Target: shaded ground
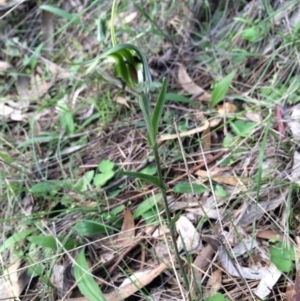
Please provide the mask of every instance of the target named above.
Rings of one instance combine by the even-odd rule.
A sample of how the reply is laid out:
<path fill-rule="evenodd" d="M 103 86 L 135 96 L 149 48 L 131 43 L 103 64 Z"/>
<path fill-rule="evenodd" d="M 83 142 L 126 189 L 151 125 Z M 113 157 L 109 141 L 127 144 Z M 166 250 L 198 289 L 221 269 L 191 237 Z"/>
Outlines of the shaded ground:
<path fill-rule="evenodd" d="M 87 62 L 110 47 L 110 4 L 79 0 L 43 4 L 27 1 L 14 8 L 2 4 L 0 68 L 1 89 L 0 114 L 1 125 L 0 162 L 1 190 L 0 231 L 1 275 L 8 276 L 0 279 L 0 291 L 6 293 L 3 298 L 18 297 L 22 300 L 84 300 L 82 286 L 97 282 L 107 300 L 187 300 L 189 291 L 183 284 L 178 264 L 174 259 L 160 191 L 147 183 L 122 176 L 121 170 L 140 171 L 152 175 L 156 173 L 152 151 L 146 144 L 147 131 L 135 95 L 128 89 L 118 95 L 122 84 L 113 76 L 112 65 L 105 61 L 92 73 L 86 76 Z M 298 186 L 299 182 L 298 153 L 299 127 L 298 122 L 299 42 L 299 1 L 271 1 L 262 5 L 255 1 L 198 1 L 194 2 L 164 1 L 147 3 L 136 1 L 119 3 L 115 23 L 117 41 L 138 45 L 147 55 L 154 83 L 152 87 L 152 108 L 156 101 L 163 77 L 167 77 L 168 87 L 167 100 L 160 126 L 158 142 L 171 213 L 177 219 L 178 243 L 190 285 L 190 300 L 203 300 L 218 293 L 230 300 L 256 300 L 256 295 L 269 300 L 297 300 L 298 269 L 288 245 L 294 246 L 299 227 Z M 226 97 L 216 105 L 211 104 L 218 83 L 234 70 L 235 74 Z M 94 277 L 80 279 L 80 253 L 84 255 Z M 134 274 L 140 282 L 119 285 Z M 273 279 L 265 287 L 261 282 Z M 259 291 L 259 285 L 270 292 Z"/>

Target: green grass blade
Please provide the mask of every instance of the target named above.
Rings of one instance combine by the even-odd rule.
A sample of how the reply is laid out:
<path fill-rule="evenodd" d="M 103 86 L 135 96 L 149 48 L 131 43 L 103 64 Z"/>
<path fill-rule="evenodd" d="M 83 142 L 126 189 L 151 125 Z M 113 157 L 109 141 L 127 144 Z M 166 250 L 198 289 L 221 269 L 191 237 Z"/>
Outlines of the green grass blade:
<path fill-rule="evenodd" d="M 46 5 L 40 5 L 40 9 L 47 11 L 70 21 L 76 23 L 74 24 L 82 25 L 82 24 L 78 17 L 71 14 L 65 11 L 53 6 L 44 4 Z"/>
<path fill-rule="evenodd" d="M 212 93 L 210 105 L 213 107 L 219 103 L 221 101 L 222 101 L 225 96 L 226 95 L 230 85 L 235 75 L 235 71 L 233 71 L 222 79 L 221 81 L 216 84 Z"/>
<path fill-rule="evenodd" d="M 157 102 L 153 111 L 152 118 L 152 123 L 154 138 L 156 139 L 158 132 L 159 123 L 161 118 L 162 113 L 165 102 L 166 89 L 167 89 L 166 79 L 164 77 L 162 86 Z"/>
<path fill-rule="evenodd" d="M 161 30 L 160 26 L 159 26 L 155 23 L 147 12 L 140 6 L 136 4 L 134 5 L 137 10 L 147 19 L 151 22 L 151 23 L 162 35 L 163 36 L 169 40 L 170 38 L 170 36 Z"/>
<path fill-rule="evenodd" d="M 141 217 L 144 213 L 148 211 L 154 207 L 160 202 L 162 198 L 162 194 L 161 193 L 152 196 L 144 200 L 135 210 L 133 214 L 133 217 L 136 218 Z"/>
<path fill-rule="evenodd" d="M 57 242 L 57 240 L 61 243 L 66 250 L 70 250 L 74 248 L 76 245 L 75 241 L 71 239 L 64 240 L 66 239 L 62 237 L 57 237 L 41 235 L 36 235 L 38 236 L 31 236 L 27 237 L 27 240 L 34 244 L 35 244 L 44 248 L 49 248 L 55 251 L 56 250 L 60 248 L 60 247 Z"/>
<path fill-rule="evenodd" d="M 127 172 L 122 172 L 122 174 L 130 177 L 147 181 L 156 186 L 162 189 L 164 189 L 164 188 L 157 177 L 153 176 L 138 172 L 133 172 L 125 171 Z"/>
<path fill-rule="evenodd" d="M 7 249 L 8 248 L 12 246 L 16 243 L 21 241 L 27 237 L 28 235 L 37 230 L 37 228 L 29 228 L 31 229 L 24 230 L 20 232 L 14 234 L 6 240 L 4 242 L 1 246 L 0 249 L 0 253 Z"/>
<path fill-rule="evenodd" d="M 92 275 L 90 275 L 89 268 L 87 261 L 86 261 L 84 249 L 82 249 L 82 250 L 79 254 L 76 260 L 77 265 L 75 265 L 74 270 L 74 274 L 78 287 L 80 291 L 85 297 L 91 301 L 106 301 L 106 299 Z"/>

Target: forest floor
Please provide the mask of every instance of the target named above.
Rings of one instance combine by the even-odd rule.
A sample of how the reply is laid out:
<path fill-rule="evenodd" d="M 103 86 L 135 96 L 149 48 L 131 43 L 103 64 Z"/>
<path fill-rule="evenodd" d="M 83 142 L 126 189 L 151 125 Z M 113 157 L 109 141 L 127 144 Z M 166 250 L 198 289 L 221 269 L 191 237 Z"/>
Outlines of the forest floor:
<path fill-rule="evenodd" d="M 119 1 L 113 25 L 111 21 L 111 1 L 74 0 L 40 3 L 40 1 L 0 1 L 1 24 L 0 77 L 0 274 L 0 300 L 109 300 L 241 300 L 300 300 L 300 247 L 297 243 L 300 226 L 299 186 L 300 182 L 300 89 L 300 63 L 299 50 L 300 8 L 299 1 L 212 1 L 155 1 Z M 155 178 L 157 171 L 153 152 L 147 143 L 147 131 L 136 93 L 127 87 L 122 91 L 122 83 L 115 76 L 111 62 L 105 58 L 88 74 L 90 60 L 112 47 L 110 31 L 112 25 L 115 29 L 117 43 L 130 43 L 140 48 L 147 58 L 153 83 L 150 88 L 151 109 L 155 106 L 165 77 L 167 84 L 166 101 L 159 124 L 157 142 L 172 221 L 168 223 L 160 189 L 147 181 L 127 177 L 122 171 L 136 171 Z M 177 242 L 184 274 L 174 254 L 174 244 L 170 237 L 170 229 L 176 227 Z"/>

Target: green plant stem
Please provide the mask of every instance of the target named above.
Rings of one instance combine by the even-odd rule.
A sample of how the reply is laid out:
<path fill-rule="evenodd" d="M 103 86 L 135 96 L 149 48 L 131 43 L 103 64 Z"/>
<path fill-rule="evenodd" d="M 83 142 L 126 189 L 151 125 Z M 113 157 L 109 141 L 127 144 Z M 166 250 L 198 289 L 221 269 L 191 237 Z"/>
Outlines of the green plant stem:
<path fill-rule="evenodd" d="M 154 153 L 154 154 L 157 170 L 157 172 L 158 178 L 161 184 L 161 188 L 160 189 L 163 197 L 166 213 L 168 223 L 170 231 L 172 241 L 174 246 L 175 256 L 180 268 L 183 278 L 184 283 L 187 290 L 188 292 L 189 290 L 189 282 L 180 256 L 176 240 L 176 236 L 174 227 L 175 223 L 171 223 L 171 214 L 169 208 L 167 197 L 166 190 L 163 179 L 161 167 L 160 160 L 157 143 L 156 142 L 152 148 Z M 188 294 L 188 300 L 192 301 L 191 300 L 191 297 L 189 293 Z"/>
<path fill-rule="evenodd" d="M 116 0 L 114 0 L 112 5 L 111 18 L 111 39 L 113 47 L 115 47 L 117 45 L 115 36 L 114 25 L 114 20 L 116 8 Z"/>

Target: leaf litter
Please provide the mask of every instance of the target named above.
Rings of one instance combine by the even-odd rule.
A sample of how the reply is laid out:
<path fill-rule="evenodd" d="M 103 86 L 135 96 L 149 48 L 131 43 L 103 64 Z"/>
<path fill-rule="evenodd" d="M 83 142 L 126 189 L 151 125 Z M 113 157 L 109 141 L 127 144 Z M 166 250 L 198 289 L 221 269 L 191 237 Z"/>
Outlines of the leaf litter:
<path fill-rule="evenodd" d="M 244 299 L 251 293 L 261 298 L 285 298 L 282 274 L 270 260 L 270 249 L 276 241 L 291 242 L 294 232 L 289 233 L 285 226 L 289 219 L 296 221 L 300 218 L 288 212 L 290 199 L 297 200 L 290 192 L 299 182 L 298 134 L 299 123 L 297 103 L 288 104 L 290 111 L 275 115 L 271 100 L 281 102 L 279 83 L 286 79 L 287 73 L 279 65 L 266 67 L 267 60 L 258 56 L 249 57 L 249 53 L 264 53 L 273 47 L 261 31 L 262 43 L 254 43 L 249 34 L 263 29 L 255 21 L 247 32 L 240 34 L 250 24 L 238 19 L 219 20 L 221 26 L 209 42 L 205 39 L 192 47 L 195 37 L 189 32 L 193 28 L 191 15 L 181 8 L 167 22 L 180 38 L 171 41 L 179 51 L 180 60 L 172 51 L 168 51 L 168 59 L 163 60 L 159 68 L 152 67 L 154 74 L 167 76 L 173 91 L 181 90 L 199 104 L 166 106 L 166 113 L 175 117 L 180 128 L 179 137 L 184 145 L 189 171 L 185 170 L 181 161 L 173 159 L 182 156 L 177 144 L 178 135 L 164 124 L 169 122 L 166 116 L 161 124 L 159 138 L 172 215 L 180 214 L 177 224 L 178 245 L 182 250 L 182 257 L 192 259 L 184 265 L 196 293 L 202 285 L 206 297 L 212 297 L 219 292 L 231 300 Z M 27 188 L 33 222 L 40 221 L 34 216 L 41 212 L 53 212 L 43 216 L 44 221 L 53 227 L 56 237 L 72 236 L 87 245 L 84 254 L 91 274 L 107 300 L 122 300 L 135 294 L 142 298 L 143 294 L 140 288 L 150 288 L 159 278 L 158 293 L 162 301 L 167 291 L 167 298 L 183 299 L 174 277 L 178 272 L 169 243 L 169 232 L 164 223 L 159 224 L 158 214 L 163 217 L 163 208 L 159 200 L 150 199 L 158 192 L 152 185 L 138 183 L 126 178 L 112 189 L 105 189 L 119 179 L 118 169 L 137 170 L 147 160 L 151 163 L 151 153 L 145 144 L 146 134 L 141 125 L 141 119 L 132 102 L 130 93 L 115 100 L 118 110 L 111 120 L 105 120 L 109 112 L 98 111 L 97 104 L 89 105 L 77 116 L 84 99 L 102 99 L 114 83 L 105 83 L 93 88 L 94 82 L 82 83 L 77 73 L 59 60 L 46 60 L 40 55 L 38 65 L 30 76 L 16 78 L 16 87 L 2 96 L 0 114 L 18 143 L 26 141 L 26 146 L 19 149 L 4 131 L 0 162 L 7 182 L 13 183 L 10 176 L 15 174 L 18 166 L 24 168 Z M 65 249 L 55 257 L 57 273 L 63 278 L 51 278 L 52 285 L 58 289 L 51 292 L 53 300 L 88 300 L 76 290 L 72 264 L 67 263 Z M 241 66 L 227 93 L 216 94 L 214 103 L 210 103 L 213 95 L 214 84 L 231 72 L 230 66 Z M 98 188 L 93 181 L 99 164 L 106 160 L 113 162 L 116 168 Z M 266 11 L 252 8 L 258 3 L 251 2 L 234 17 L 264 21 Z M 290 12 L 294 10 L 294 4 L 274 9 L 274 23 L 279 29 L 283 18 L 295 26 Z M 276 121 L 280 118 L 285 129 L 285 135 L 271 122 L 272 130 L 263 147 L 262 139 L 268 114 Z M 235 33 L 235 48 L 245 50 L 227 57 L 229 50 L 220 43 L 228 31 Z M 181 180 L 183 184 L 203 185 L 204 189 L 194 197 L 189 191 L 171 190 Z M 57 180 L 61 184 L 50 185 L 43 195 L 38 196 L 29 189 L 42 180 L 46 183 Z M 284 66 L 289 71 L 294 64 L 293 53 L 281 46 L 278 61 L 285 57 Z M 53 94 L 58 93 L 69 113 L 68 117 L 53 110 L 60 102 L 48 104 Z M 8 59 L 2 57 L 1 74 L 12 72 L 18 58 Z M 132 26 L 143 16 L 132 10 L 119 15 Z M 65 50 L 74 48 L 69 37 L 76 32 L 76 24 L 71 24 L 68 31 L 61 32 L 66 44 Z M 286 295 L 288 300 L 297 300 L 299 279 L 296 265 L 296 276 L 289 275 L 293 282 L 291 298 Z M 150 55 L 158 57 L 165 52 L 164 44 L 146 48 Z M 21 293 L 26 286 L 19 286 L 22 276 L 18 276 L 12 283 L 17 289 L 17 297 L 27 300 Z M 25 236 L 12 244 L 33 248 L 37 247 Z M 203 125 L 194 115 L 182 114 L 187 107 L 202 118 Z M 49 53 L 57 46 L 51 38 L 51 27 L 49 27 Z M 41 262 L 50 256 L 40 247 L 38 255 Z M 74 93 L 54 91 L 61 84 L 65 92 L 71 83 Z M 39 122 L 36 129 L 28 127 L 33 115 Z M 49 106 L 41 112 L 37 106 L 41 99 Z M 1 258 L 7 259 L 12 245 L 1 252 Z M 77 55 L 82 56 L 80 42 L 85 38 L 78 36 Z M 146 204 L 138 217 L 133 214 L 140 204 Z M 226 232 L 227 243 L 220 244 L 220 236 Z M 61 288 L 58 283 L 65 282 L 70 278 L 72 284 Z M 20 216 L 19 207 L 13 209 L 12 216 Z M 1 243 L 9 241 L 9 231 L 1 239 Z M 200 29 L 205 16 L 199 11 Z M 60 22 L 62 17 L 52 15 L 54 22 Z M 186 26 L 182 27 L 180 19 L 187 17 Z M 261 87 L 270 85 L 277 83 L 265 92 Z M 220 42 L 213 50 L 207 44 Z M 191 174 L 193 183 L 187 182 L 187 173 Z M 198 144 L 204 139 L 203 152 Z M 75 131 L 87 121 L 81 132 Z M 71 256 L 75 259 L 78 253 L 70 251 Z M 145 23 L 150 28 L 153 24 L 147 19 Z M 61 213 L 53 213 L 62 208 L 66 209 Z M 282 32 L 288 33 L 287 27 L 283 26 Z M 127 32 L 121 38 L 128 41 Z M 73 3 L 70 9 L 77 13 Z M 81 181 L 80 175 L 85 175 L 85 180 Z M 262 75 L 259 85 L 255 82 Z M 28 292 L 35 292 L 28 285 Z M 91 15 L 98 10 L 92 8 Z M 297 98 L 296 91 L 291 99 Z M 74 185 L 73 180 L 80 184 Z"/>

